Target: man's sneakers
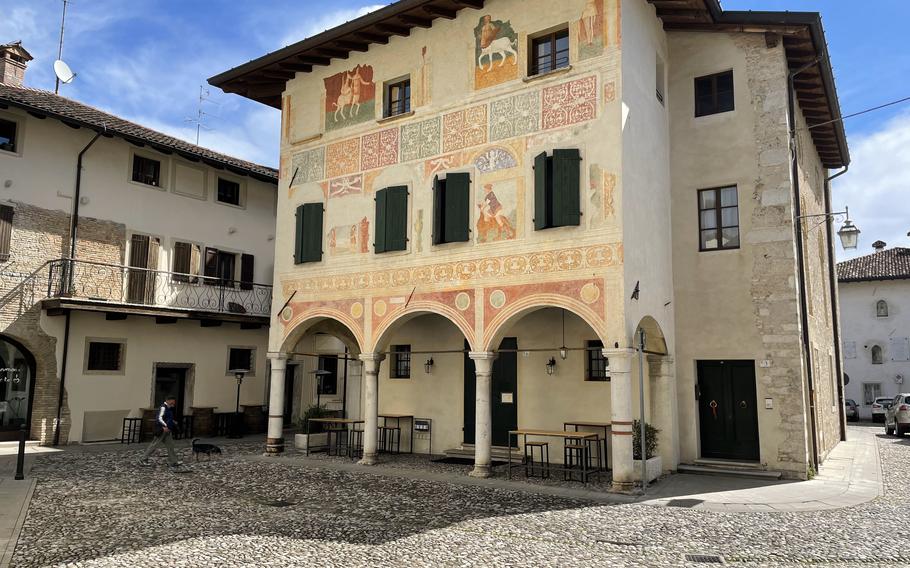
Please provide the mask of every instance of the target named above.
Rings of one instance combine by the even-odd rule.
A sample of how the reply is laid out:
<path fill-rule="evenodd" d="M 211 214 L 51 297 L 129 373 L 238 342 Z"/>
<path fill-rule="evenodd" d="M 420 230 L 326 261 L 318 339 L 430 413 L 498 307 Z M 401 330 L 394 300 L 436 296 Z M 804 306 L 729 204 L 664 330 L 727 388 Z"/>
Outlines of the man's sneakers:
<path fill-rule="evenodd" d="M 143 466 L 148 467 L 150 467 L 152 465 L 150 461 L 146 458 L 142 458 L 144 459 L 140 459 L 138 463 Z"/>

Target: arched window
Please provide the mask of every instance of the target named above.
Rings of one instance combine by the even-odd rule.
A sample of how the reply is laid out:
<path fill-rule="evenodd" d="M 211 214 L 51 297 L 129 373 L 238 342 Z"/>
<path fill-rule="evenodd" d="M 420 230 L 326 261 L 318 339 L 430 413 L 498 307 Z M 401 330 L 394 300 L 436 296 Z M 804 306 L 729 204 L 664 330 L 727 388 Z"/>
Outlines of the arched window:
<path fill-rule="evenodd" d="M 879 300 L 876 304 L 876 313 L 877 317 L 888 317 L 888 306 L 886 300 Z"/>
<path fill-rule="evenodd" d="M 883 364 L 883 358 L 882 347 L 878 345 L 873 345 L 871 348 L 871 352 L 872 364 Z"/>

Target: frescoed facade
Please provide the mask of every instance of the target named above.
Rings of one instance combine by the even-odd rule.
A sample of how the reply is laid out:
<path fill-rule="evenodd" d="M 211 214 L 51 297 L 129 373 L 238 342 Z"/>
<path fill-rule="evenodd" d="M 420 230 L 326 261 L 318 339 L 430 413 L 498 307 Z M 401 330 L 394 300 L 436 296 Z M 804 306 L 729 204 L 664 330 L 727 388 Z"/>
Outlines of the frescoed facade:
<path fill-rule="evenodd" d="M 754 422 L 747 456 L 729 456 L 792 477 L 806 477 L 817 454 L 821 460 L 837 439 L 824 421 L 825 441 L 812 448 L 796 430 L 809 428 L 809 411 L 801 396 L 806 356 L 800 341 L 799 289 L 774 291 L 791 299 L 764 313 L 763 268 L 744 268 L 771 245 L 794 247 L 791 187 L 767 162 L 787 154 L 787 116 L 785 89 L 790 46 L 763 33 L 725 31 L 720 20 L 745 16 L 722 12 L 713 0 L 691 0 L 702 6 L 706 31 L 665 31 L 664 23 L 676 17 L 659 3 L 642 0 L 486 1 L 431 0 L 420 4 L 399 2 L 361 18 L 357 37 L 340 27 L 210 79 L 213 84 L 283 110 L 280 199 L 276 247 L 276 310 L 282 307 L 270 337 L 273 366 L 272 405 L 284 404 L 284 392 L 312 392 L 297 370 L 291 388 L 278 387 L 285 366 L 316 369 L 311 346 L 331 336 L 355 379 L 344 402 L 348 415 L 364 419 L 364 464 L 376 461 L 378 414 L 403 414 L 433 419 L 433 453 L 451 449 L 475 454 L 475 476 L 489 475 L 491 451 L 511 445 L 508 432 L 517 427 L 560 430 L 570 421 L 610 423 L 608 459 L 617 489 L 632 485 L 631 427 L 640 393 L 647 400 L 644 417 L 661 431 L 659 450 L 665 471 L 730 449 L 708 447 L 723 425 L 703 423 L 699 413 L 711 400 L 693 398 L 698 382 L 713 380 L 712 371 L 754 388 L 746 411 Z M 332 129 L 318 111 L 329 77 L 368 67 L 376 87 L 375 119 Z M 689 240 L 711 230 L 699 225 L 699 190 L 737 184 L 741 246 L 712 252 Z M 695 118 L 694 79 L 734 69 L 736 112 Z M 266 68 L 272 77 L 285 61 L 317 61 L 331 41 L 348 46 L 380 33 L 384 39 L 326 63 L 306 64 L 275 88 L 265 91 L 251 86 Z M 765 170 L 774 183 L 776 230 L 750 226 L 752 188 Z M 840 165 L 849 158 L 806 139 L 799 172 Z M 338 255 L 342 234 L 360 220 L 370 223 L 367 253 Z M 718 136 L 726 142 L 713 166 L 692 170 L 684 158 Z M 392 85 L 409 76 L 412 94 L 405 112 L 388 113 Z M 731 288 L 688 272 L 694 268 L 744 274 Z M 348 176 L 363 176 L 359 191 L 332 192 L 333 181 Z M 274 410 L 267 447 L 279 453 L 285 442 Z M 782 254 L 768 261 L 796 282 L 797 265 Z M 793 23 L 794 34 L 819 33 L 813 22 Z M 818 345 L 832 329 L 822 323 L 811 330 Z M 811 190 L 805 209 L 819 207 L 820 186 Z M 719 325 L 705 333 L 697 320 L 717 316 Z M 761 344 L 770 333 L 781 339 L 780 347 Z M 550 459 L 561 462 L 562 450 L 551 442 Z M 293 394 L 299 410 L 315 401 Z M 769 118 L 753 110 L 762 104 L 773 110 Z M 639 356 L 646 374 L 639 394 Z M 702 293 L 720 305 L 698 304 Z M 724 220 L 732 218 L 735 204 L 726 206 Z M 833 89 L 824 100 L 836 109 Z M 646 352 L 636 351 L 643 331 Z M 730 305 L 736 318 L 719 315 Z"/>

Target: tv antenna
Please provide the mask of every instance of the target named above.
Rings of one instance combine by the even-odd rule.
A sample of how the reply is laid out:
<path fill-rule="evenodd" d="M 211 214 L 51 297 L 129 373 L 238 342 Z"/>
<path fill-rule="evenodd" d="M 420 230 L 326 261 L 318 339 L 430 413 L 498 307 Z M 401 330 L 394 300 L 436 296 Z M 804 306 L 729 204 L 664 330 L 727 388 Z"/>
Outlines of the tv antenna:
<path fill-rule="evenodd" d="M 195 117 L 189 117 L 185 119 L 185 122 L 196 124 L 196 144 L 198 147 L 200 140 L 200 133 L 203 129 L 207 131 L 213 130 L 205 124 L 206 117 L 211 115 L 203 110 L 203 103 L 207 102 L 218 105 L 210 99 L 210 92 L 204 85 L 200 85 L 199 89 L 198 104 Z"/>
<path fill-rule="evenodd" d="M 64 39 L 66 13 L 68 4 L 71 0 L 62 0 L 63 4 L 63 9 L 60 32 L 58 46 L 58 57 L 54 64 L 54 68 L 56 77 L 55 86 L 55 94 L 59 94 L 60 82 L 69 83 L 75 78 L 75 74 L 70 69 L 62 60 L 62 55 Z M 65 74 L 61 78 L 61 73 Z"/>

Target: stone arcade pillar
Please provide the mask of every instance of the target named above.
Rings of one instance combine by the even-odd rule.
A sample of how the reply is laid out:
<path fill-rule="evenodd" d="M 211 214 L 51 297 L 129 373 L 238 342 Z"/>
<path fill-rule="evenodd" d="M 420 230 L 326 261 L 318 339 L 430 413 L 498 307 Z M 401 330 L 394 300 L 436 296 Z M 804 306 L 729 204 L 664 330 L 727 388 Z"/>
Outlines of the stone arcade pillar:
<path fill-rule="evenodd" d="M 287 354 L 271 354 L 269 358 L 271 367 L 270 382 L 268 428 L 266 443 L 266 454 L 276 456 L 284 452 L 283 424 L 285 385 L 285 375 L 287 364 Z"/>
<path fill-rule="evenodd" d="M 677 387 L 673 358 L 669 356 L 649 355 L 647 357 L 650 378 L 651 414 L 651 419 L 653 426 L 660 430 L 658 437 L 658 452 L 662 459 L 664 470 L 676 471 L 679 461 L 679 445 Z"/>
<path fill-rule="evenodd" d="M 633 418 L 632 404 L 631 366 L 636 353 L 634 349 L 604 349 L 602 354 L 609 359 L 610 380 L 611 390 L 612 457 L 613 491 L 629 492 L 634 486 L 632 435 Z"/>
<path fill-rule="evenodd" d="M 363 387 L 364 397 L 362 415 L 364 422 L 363 447 L 363 455 L 359 463 L 363 465 L 373 465 L 377 463 L 378 401 L 378 375 L 381 361 L 386 357 L 382 354 L 378 353 L 365 353 L 358 356 L 363 363 Z"/>
<path fill-rule="evenodd" d="M 486 478 L 491 476 L 492 419 L 491 396 L 493 362 L 497 354 L 493 352 L 470 352 L 469 357 L 475 362 L 476 389 L 475 428 L 475 465 L 470 477 Z"/>

